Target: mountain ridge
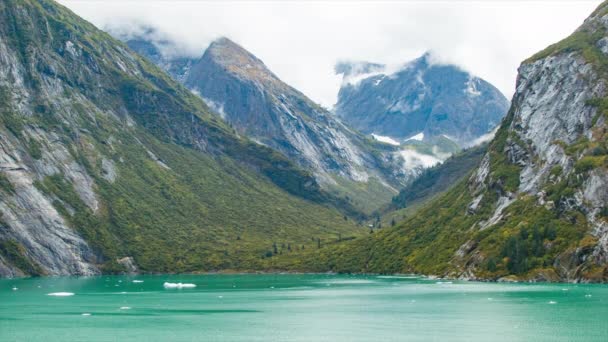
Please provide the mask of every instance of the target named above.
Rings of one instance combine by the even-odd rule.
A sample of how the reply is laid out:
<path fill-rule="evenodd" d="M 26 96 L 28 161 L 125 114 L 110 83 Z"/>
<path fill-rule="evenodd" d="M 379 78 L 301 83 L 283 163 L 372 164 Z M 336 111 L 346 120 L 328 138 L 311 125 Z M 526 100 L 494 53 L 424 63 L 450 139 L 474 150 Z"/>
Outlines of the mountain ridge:
<path fill-rule="evenodd" d="M 220 38 L 210 44 L 202 56 L 190 70 L 183 84 L 203 99 L 240 134 L 247 136 L 282 153 L 305 169 L 310 170 L 324 189 L 343 198 L 366 213 L 387 202 L 394 193 L 419 171 L 417 167 L 410 169 L 399 155 L 395 147 L 379 143 L 354 131 L 337 120 L 326 110 L 281 80 L 251 53 L 227 38 Z M 150 52 L 138 51 L 143 54 Z"/>
<path fill-rule="evenodd" d="M 464 147 L 470 147 L 474 140 L 494 129 L 506 112 L 509 102 L 497 89 L 487 82 L 453 65 L 436 62 L 432 53 L 427 52 L 421 56 L 397 68 L 389 68 L 385 65 L 367 62 L 343 62 L 336 65 L 336 74 L 342 74 L 343 81 L 334 110 L 336 114 L 349 124 L 367 134 L 376 134 L 393 138 L 402 141 L 412 136 L 423 133 L 425 141 L 432 142 L 436 137 L 446 136 Z"/>

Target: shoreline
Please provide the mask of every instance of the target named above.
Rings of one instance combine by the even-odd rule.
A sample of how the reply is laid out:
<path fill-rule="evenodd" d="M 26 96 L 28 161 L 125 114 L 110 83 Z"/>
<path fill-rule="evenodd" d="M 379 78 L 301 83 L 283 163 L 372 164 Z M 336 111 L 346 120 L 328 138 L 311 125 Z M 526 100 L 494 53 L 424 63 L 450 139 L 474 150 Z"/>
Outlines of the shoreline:
<path fill-rule="evenodd" d="M 497 279 L 466 278 L 443 277 L 435 275 L 429 275 L 410 273 L 395 273 L 391 274 L 375 273 L 350 273 L 328 272 L 312 272 L 290 271 L 248 271 L 222 270 L 220 271 L 199 272 L 185 273 L 136 273 L 114 274 L 108 273 L 104 274 L 82 275 L 49 275 L 35 276 L 13 277 L 0 277 L 0 281 L 7 280 L 16 280 L 36 278 L 79 278 L 112 277 L 164 276 L 204 276 L 255 275 L 316 275 L 339 276 L 359 276 L 363 277 L 367 276 L 382 277 L 415 277 L 438 282 L 447 281 L 471 282 L 505 284 L 587 284 L 608 285 L 608 282 L 600 282 L 586 281 L 578 279 L 570 280 L 551 281 L 545 280 L 521 280 L 504 277 Z"/>

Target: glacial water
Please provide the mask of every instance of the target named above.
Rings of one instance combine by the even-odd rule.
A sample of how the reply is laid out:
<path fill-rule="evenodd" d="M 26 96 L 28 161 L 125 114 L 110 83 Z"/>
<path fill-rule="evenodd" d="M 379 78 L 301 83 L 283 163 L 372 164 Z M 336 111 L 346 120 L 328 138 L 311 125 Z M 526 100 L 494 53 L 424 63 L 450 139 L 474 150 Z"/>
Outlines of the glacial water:
<path fill-rule="evenodd" d="M 71 277 L 0 280 L 0 341 L 323 341 L 608 341 L 608 285 L 546 284 L 505 284 L 466 282 L 444 282 L 416 277 L 308 275 L 172 275 L 168 276 L 137 276 Z"/>

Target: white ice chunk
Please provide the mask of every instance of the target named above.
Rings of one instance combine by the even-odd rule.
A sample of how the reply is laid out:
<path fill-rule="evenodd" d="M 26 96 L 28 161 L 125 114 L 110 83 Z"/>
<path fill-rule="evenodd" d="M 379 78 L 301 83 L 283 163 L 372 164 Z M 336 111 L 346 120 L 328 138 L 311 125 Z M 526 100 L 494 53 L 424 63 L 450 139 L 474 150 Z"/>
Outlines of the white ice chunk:
<path fill-rule="evenodd" d="M 195 288 L 196 286 L 195 284 L 189 283 L 172 283 L 166 282 L 162 285 L 167 289 L 173 289 L 178 288 L 176 289 L 189 288 Z"/>
<path fill-rule="evenodd" d="M 53 293 L 46 294 L 49 296 L 63 297 L 72 296 L 75 294 L 71 292 L 55 292 Z"/>

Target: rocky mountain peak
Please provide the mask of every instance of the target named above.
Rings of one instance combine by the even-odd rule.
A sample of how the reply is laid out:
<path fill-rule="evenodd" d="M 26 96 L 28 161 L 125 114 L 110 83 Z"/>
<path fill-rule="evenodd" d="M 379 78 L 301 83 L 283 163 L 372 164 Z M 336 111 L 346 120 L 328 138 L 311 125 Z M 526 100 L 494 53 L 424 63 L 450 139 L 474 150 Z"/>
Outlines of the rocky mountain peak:
<path fill-rule="evenodd" d="M 223 67 L 228 71 L 234 74 L 251 79 L 262 80 L 269 80 L 278 81 L 278 79 L 265 65 L 261 60 L 238 44 L 226 37 L 221 37 L 212 42 L 204 53 L 203 58 L 210 60 Z"/>
<path fill-rule="evenodd" d="M 403 141 L 418 135 L 423 136 L 425 141 L 432 142 L 438 139 L 448 138 L 462 147 L 474 145 L 477 140 L 493 130 L 507 111 L 508 101 L 494 86 L 454 65 L 436 62 L 436 58 L 432 52 L 426 52 L 421 56 L 398 67 L 388 67 L 381 64 L 363 62 L 338 64 L 334 70 L 344 76 L 335 110 L 336 114 L 353 127 L 365 133 L 389 137 L 396 141 Z"/>

